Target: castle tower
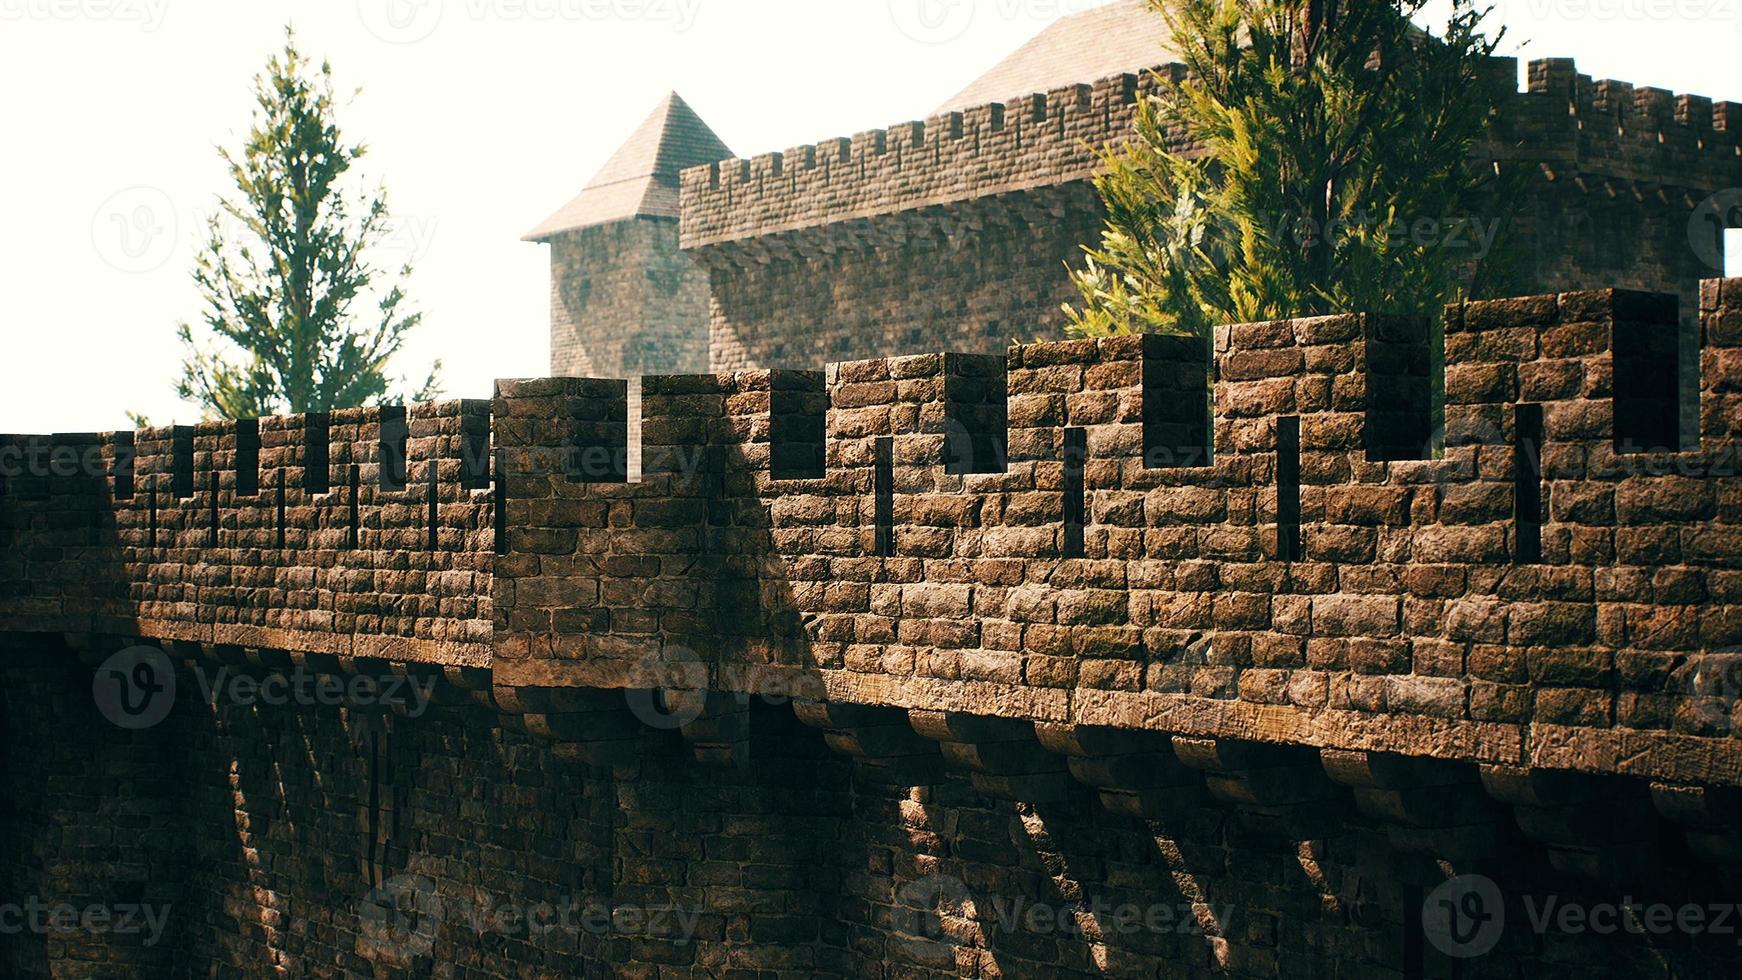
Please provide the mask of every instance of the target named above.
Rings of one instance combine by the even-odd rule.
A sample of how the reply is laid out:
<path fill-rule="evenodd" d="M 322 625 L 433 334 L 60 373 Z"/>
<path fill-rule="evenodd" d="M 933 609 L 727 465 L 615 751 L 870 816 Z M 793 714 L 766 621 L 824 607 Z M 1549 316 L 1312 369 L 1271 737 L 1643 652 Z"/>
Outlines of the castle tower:
<path fill-rule="evenodd" d="M 556 376 L 635 377 L 645 373 L 704 372 L 708 363 L 708 276 L 678 248 L 679 170 L 731 157 L 731 151 L 675 91 L 662 102 L 575 198 L 524 236 L 523 240 L 551 245 L 551 373 Z"/>

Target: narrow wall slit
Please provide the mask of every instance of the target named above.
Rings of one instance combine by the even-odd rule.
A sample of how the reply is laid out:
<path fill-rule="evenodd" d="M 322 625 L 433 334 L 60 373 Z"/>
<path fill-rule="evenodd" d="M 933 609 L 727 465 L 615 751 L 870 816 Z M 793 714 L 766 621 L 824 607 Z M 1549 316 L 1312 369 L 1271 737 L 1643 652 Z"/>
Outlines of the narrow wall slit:
<path fill-rule="evenodd" d="M 880 557 L 890 557 L 893 553 L 893 439 L 889 437 L 878 437 L 874 447 L 874 488 L 875 554 Z"/>
<path fill-rule="evenodd" d="M 1514 494 L 1515 506 L 1515 561 L 1523 565 L 1541 561 L 1542 513 L 1543 492 L 1542 485 L 1541 448 L 1544 425 L 1543 407 L 1539 404 L 1519 404 L 1515 410 Z"/>
<path fill-rule="evenodd" d="M 154 483 L 147 489 L 148 507 L 148 524 L 147 547 L 149 551 L 155 551 L 157 546 L 158 530 L 158 518 L 157 489 Z"/>
<path fill-rule="evenodd" d="M 1277 532 L 1277 559 L 1297 562 L 1302 556 L 1301 538 L 1300 421 L 1299 416 L 1288 416 L 1277 419 L 1276 448 Z"/>
<path fill-rule="evenodd" d="M 1370 314 L 1362 317 L 1366 356 L 1366 398 L 1362 434 L 1367 460 L 1376 462 L 1435 458 L 1443 427 L 1435 385 L 1443 389 L 1443 356 L 1436 359 L 1435 350 L 1443 351 L 1443 324 L 1423 317 Z"/>
<path fill-rule="evenodd" d="M 1680 328 L 1672 309 L 1661 319 L 1648 316 L 1616 320 L 1612 327 L 1613 445 L 1617 453 L 1680 451 L 1681 429 Z"/>
<path fill-rule="evenodd" d="M 286 546 L 286 534 L 287 530 L 286 511 L 286 479 L 285 470 L 279 469 L 277 473 L 276 500 L 277 521 L 276 548 L 283 550 Z"/>
<path fill-rule="evenodd" d="M 1086 430 L 1082 428 L 1068 428 L 1064 430 L 1062 481 L 1064 530 L 1063 558 L 1083 558 L 1085 553 L 1085 472 L 1087 452 Z"/>
<path fill-rule="evenodd" d="M 208 519 L 208 547 L 216 548 L 219 543 L 220 518 L 219 497 L 219 475 L 215 468 L 208 472 L 208 498 L 209 502 Z"/>
<path fill-rule="evenodd" d="M 1406 900 L 1403 905 L 1402 967 L 1405 980 L 1417 980 L 1426 976 L 1425 945 L 1423 941 L 1425 937 L 1422 908 L 1428 896 L 1425 889 L 1414 889 L 1419 896 L 1419 900 Z"/>
<path fill-rule="evenodd" d="M 1143 466 L 1148 469 L 1201 467 L 1213 464 L 1211 395 L 1210 346 L 1208 338 L 1151 334 L 1142 336 L 1141 386 L 1143 433 Z"/>
<path fill-rule="evenodd" d="M 496 455 L 492 490 L 493 496 L 494 550 L 497 555 L 508 555 L 507 516 L 507 488 L 503 476 L 505 472 L 505 454 L 499 450 Z"/>
<path fill-rule="evenodd" d="M 630 450 L 628 426 L 629 400 L 629 382 L 622 380 L 586 379 L 578 382 L 579 392 L 568 400 L 570 434 L 564 444 L 563 462 L 565 479 L 572 483 L 620 484 L 630 482 Z"/>
<path fill-rule="evenodd" d="M 368 735 L 367 761 L 368 800 L 364 823 L 364 859 L 371 884 L 379 888 L 388 878 L 387 872 L 395 863 L 394 849 L 397 833 L 398 798 L 391 729 L 372 728 Z"/>
<path fill-rule="evenodd" d="M 360 467 L 356 464 L 351 464 L 349 472 L 349 518 L 347 546 L 353 550 L 360 546 L 360 528 L 361 524 L 360 505 Z"/>
<path fill-rule="evenodd" d="M 368 796 L 366 813 L 364 861 L 367 867 L 369 882 L 373 887 L 380 887 L 384 876 L 380 865 L 378 851 L 380 806 L 379 742 L 377 733 L 371 732 L 369 736 L 369 751 L 367 764 L 368 778 Z"/>
<path fill-rule="evenodd" d="M 430 551 L 437 551 L 439 544 L 438 522 L 439 512 L 437 474 L 437 464 L 435 460 L 430 460 L 427 466 L 427 546 Z"/>

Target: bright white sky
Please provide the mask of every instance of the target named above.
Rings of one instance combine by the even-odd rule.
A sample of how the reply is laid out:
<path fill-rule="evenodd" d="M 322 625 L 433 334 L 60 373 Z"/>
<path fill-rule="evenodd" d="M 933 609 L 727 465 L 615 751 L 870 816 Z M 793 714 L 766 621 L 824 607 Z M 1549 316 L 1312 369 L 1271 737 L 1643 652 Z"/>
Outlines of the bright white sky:
<path fill-rule="evenodd" d="M 493 378 L 546 374 L 548 295 L 546 247 L 519 242 L 520 235 L 572 196 L 668 90 L 678 90 L 739 154 L 752 154 L 923 116 L 1057 16 L 1098 4 L 1095 0 L 0 0 L 0 324 L 6 368 L 0 390 L 0 432 L 127 428 L 124 410 L 142 411 L 160 425 L 199 417 L 170 392 L 181 358 L 174 325 L 199 311 L 188 270 L 217 193 L 229 190 L 214 144 L 234 145 L 250 123 L 250 79 L 280 45 L 282 26 L 293 20 L 307 52 L 333 61 L 342 90 L 365 89 L 339 118 L 347 137 L 372 143 L 363 173 L 386 182 L 400 227 L 399 246 L 416 257 L 410 295 L 427 319 L 398 369 L 409 376 L 439 355 L 450 397 L 490 397 Z M 1500 0 L 1497 16 L 1526 57 L 1573 56 L 1583 72 L 1720 98 L 1742 99 L 1742 0 Z M 155 238 L 124 238 L 120 219 L 142 212 L 159 220 Z"/>

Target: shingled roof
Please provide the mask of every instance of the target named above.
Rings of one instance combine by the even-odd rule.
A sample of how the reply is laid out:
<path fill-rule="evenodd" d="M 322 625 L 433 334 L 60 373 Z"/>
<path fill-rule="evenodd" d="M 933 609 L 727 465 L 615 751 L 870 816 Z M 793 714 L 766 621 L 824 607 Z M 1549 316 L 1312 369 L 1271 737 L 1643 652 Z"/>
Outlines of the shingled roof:
<path fill-rule="evenodd" d="M 1173 61 L 1172 38 L 1162 17 L 1143 0 L 1120 0 L 1069 16 L 1056 21 L 941 106 L 937 111 L 953 111 L 1077 83 L 1086 83 L 1123 72 L 1136 72 Z"/>
<path fill-rule="evenodd" d="M 564 231 L 638 217 L 677 217 L 679 213 L 679 172 L 684 168 L 731 158 L 733 153 L 677 93 L 672 91 L 594 176 L 579 195 L 522 237 L 524 241 L 543 242 Z"/>

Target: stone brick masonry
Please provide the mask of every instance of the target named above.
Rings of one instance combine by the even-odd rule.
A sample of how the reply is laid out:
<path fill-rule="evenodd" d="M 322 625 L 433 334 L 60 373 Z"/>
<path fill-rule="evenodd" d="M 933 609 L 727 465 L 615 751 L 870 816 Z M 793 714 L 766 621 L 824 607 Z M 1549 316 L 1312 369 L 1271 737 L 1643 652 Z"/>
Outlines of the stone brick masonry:
<path fill-rule="evenodd" d="M 710 278 L 709 365 L 716 373 L 758 368 L 820 369 L 824 361 L 947 350 L 1000 355 L 1008 342 L 1060 336 L 1065 321 L 1059 305 L 1079 300 L 1064 271 L 1101 232 L 1101 210 L 1092 185 L 1101 150 L 1127 139 L 1136 107 L 1162 80 L 1183 78 L 1182 65 L 1035 93 L 1012 92 L 1006 100 L 785 151 L 687 169 L 682 173 L 681 244 Z M 1569 58 L 1531 61 L 1524 89 L 1505 99 L 1485 156 L 1526 173 L 1527 191 L 1498 233 L 1506 248 L 1501 289 L 1557 293 L 1609 286 L 1676 293 L 1691 315 L 1701 278 L 1721 274 L 1721 230 L 1742 224 L 1742 105 L 1582 75 Z M 1461 223 L 1468 215 L 1403 215 L 1407 224 L 1426 221 L 1464 254 L 1485 254 L 1481 236 Z M 1489 70 L 1508 90 L 1515 85 L 1517 61 L 1497 57 Z M 1689 315 L 1682 346 L 1691 377 L 1694 331 Z M 1193 146 L 1180 136 L 1173 148 L 1189 154 Z"/>
<path fill-rule="evenodd" d="M 1006 356 L 930 353 L 787 371 L 646 378 L 640 482 L 628 482 L 626 384 L 583 379 L 500 381 L 494 403 L 464 402 L 117 434 L 0 438 L 0 658 L 6 747 L 0 751 L 0 966 L 19 976 L 1507 976 L 1732 975 L 1742 838 L 1742 756 L 1736 737 L 1742 551 L 1735 455 L 1742 440 L 1742 279 L 1702 285 L 1701 441 L 1680 444 L 1673 297 L 1608 289 L 1467 304 L 1438 324 L 1356 315 L 1228 326 L 1207 342 L 1157 336 L 1013 346 Z M 113 651 L 145 641 L 177 663 L 176 705 L 161 724 L 134 732 L 112 725 L 92 700 Z M 411 679 L 424 694 L 410 703 L 281 703 L 200 695 L 216 674 Z M 9 929 L 8 907 L 32 903 L 166 907 L 161 936 L 80 928 Z M 1492 888 L 1498 934 L 1434 925 L 1475 883 Z M 1693 906 L 1709 928 L 1646 926 Z M 1540 919 L 1545 900 L 1592 917 Z M 1604 907 L 1640 928 L 1597 929 Z M 1431 369 L 1430 344 L 1445 344 L 1443 385 Z"/>
<path fill-rule="evenodd" d="M 698 326 L 707 319 L 708 279 L 677 247 L 678 226 L 676 220 L 644 217 L 559 233 L 550 239 L 552 268 L 552 374 L 615 377 L 703 370 L 707 365 L 707 338 Z"/>

